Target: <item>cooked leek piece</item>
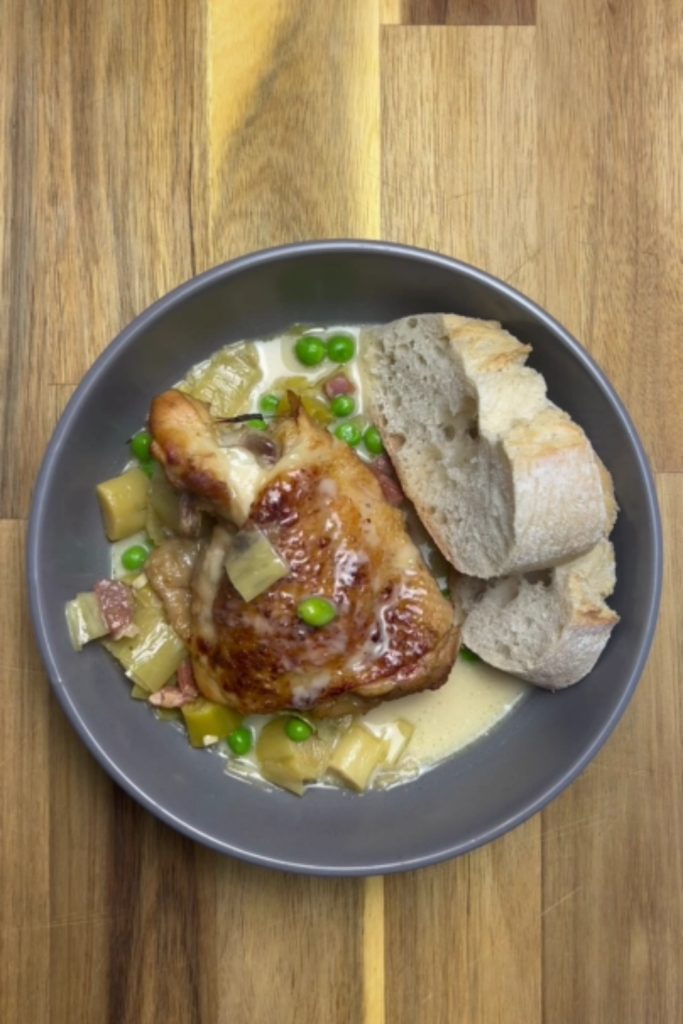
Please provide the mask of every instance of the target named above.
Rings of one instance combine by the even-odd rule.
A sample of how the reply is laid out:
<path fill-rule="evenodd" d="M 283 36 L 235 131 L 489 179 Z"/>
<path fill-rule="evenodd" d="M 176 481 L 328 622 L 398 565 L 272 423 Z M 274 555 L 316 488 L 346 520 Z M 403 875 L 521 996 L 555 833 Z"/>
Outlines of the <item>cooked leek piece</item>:
<path fill-rule="evenodd" d="M 180 721 L 182 717 L 179 709 L 173 708 L 163 708 L 155 707 L 153 708 L 155 716 L 160 720 L 163 721 L 173 722 Z"/>
<path fill-rule="evenodd" d="M 330 770 L 346 784 L 360 792 L 368 788 L 374 774 L 386 757 L 388 747 L 387 743 L 357 721 L 341 737 L 335 747 L 329 765 Z"/>
<path fill-rule="evenodd" d="M 335 418 L 330 406 L 325 400 L 309 392 L 304 392 L 301 397 L 302 404 L 306 412 L 311 419 L 323 426 L 329 425 Z"/>
<path fill-rule="evenodd" d="M 132 699 L 138 700 L 147 701 L 149 697 L 149 692 L 135 683 L 131 688 L 130 695 Z"/>
<path fill-rule="evenodd" d="M 114 542 L 110 548 L 111 576 L 114 580 L 120 580 L 126 582 L 132 582 L 139 573 L 132 573 L 122 564 L 122 556 L 131 546 L 136 545 L 144 546 L 148 536 L 144 530 L 141 530 L 119 541 Z"/>
<path fill-rule="evenodd" d="M 146 533 L 155 545 L 159 546 L 168 538 L 168 534 L 163 525 L 157 513 L 150 503 L 147 506 L 145 526 Z"/>
<path fill-rule="evenodd" d="M 239 713 L 231 708 L 199 697 L 194 703 L 183 705 L 181 709 L 190 742 L 193 747 L 202 748 L 216 743 L 227 738 L 241 723 L 241 717 Z"/>
<path fill-rule="evenodd" d="M 178 493 L 169 482 L 162 468 L 157 465 L 151 478 L 148 482 L 148 504 L 154 515 L 146 520 L 147 528 L 151 525 L 153 530 L 158 533 L 157 527 L 166 529 L 174 533 L 178 533 L 180 526 L 180 501 Z M 160 543 L 151 533 L 149 534 L 156 543 Z"/>
<path fill-rule="evenodd" d="M 303 796 L 305 791 L 306 785 L 299 775 L 292 767 L 291 762 L 284 761 L 280 762 L 272 761 L 260 761 L 261 775 L 268 781 L 298 796 Z"/>
<path fill-rule="evenodd" d="M 167 622 L 159 620 L 134 649 L 130 665 L 125 674 L 141 687 L 152 693 L 162 688 L 171 678 L 187 655 L 186 646 Z"/>
<path fill-rule="evenodd" d="M 170 625 L 165 621 L 162 604 L 148 585 L 134 591 L 135 605 L 134 622 L 139 632 L 133 637 L 114 640 L 105 637 L 102 642 L 106 649 L 120 662 L 129 678 L 149 694 L 159 689 L 169 681 L 186 655 L 185 646 Z"/>
<path fill-rule="evenodd" d="M 134 592 L 135 604 L 135 609 L 133 621 L 139 632 L 133 637 L 126 637 L 116 640 L 105 637 L 102 641 L 103 645 L 120 663 L 126 672 L 132 664 L 135 650 L 141 641 L 154 627 L 159 621 L 163 621 L 162 604 L 148 585 Z"/>
<path fill-rule="evenodd" d="M 302 376 L 282 377 L 275 381 L 272 388 L 273 392 L 282 396 L 277 411 L 277 415 L 282 416 L 290 415 L 292 411 L 288 395 L 290 391 L 299 396 L 306 412 L 314 420 L 325 427 L 335 419 L 328 402 L 322 396 L 321 386 L 322 380 L 318 379 L 313 381 L 308 377 Z"/>
<path fill-rule="evenodd" d="M 209 404 L 212 416 L 216 418 L 228 418 L 247 412 L 249 408 L 249 401 L 252 391 L 263 377 L 256 347 L 248 342 L 226 346 L 207 361 L 194 368 L 178 386 L 179 390 L 183 391 Z"/>
<path fill-rule="evenodd" d="M 381 726 L 376 730 L 380 737 L 386 744 L 386 753 L 381 765 L 382 769 L 395 767 L 403 755 L 414 732 L 414 725 L 403 718 Z"/>
<path fill-rule="evenodd" d="M 65 612 L 70 639 L 73 647 L 76 651 L 80 651 L 85 644 L 108 634 L 109 630 L 100 610 L 99 603 L 94 593 L 90 592 L 80 593 L 65 605 Z"/>
<path fill-rule="evenodd" d="M 275 550 L 261 531 L 251 529 L 238 532 L 234 537 L 225 559 L 226 572 L 232 584 L 245 602 L 251 601 L 289 573 L 288 565 Z"/>
<path fill-rule="evenodd" d="M 145 528 L 148 478 L 140 468 L 132 468 L 119 476 L 98 484 L 96 489 L 106 533 L 109 541 L 118 541 Z"/>
<path fill-rule="evenodd" d="M 256 746 L 256 754 L 264 778 L 298 795 L 303 795 L 306 783 L 316 782 L 323 776 L 328 766 L 330 754 L 330 742 L 325 731 L 319 730 L 302 742 L 295 742 L 288 737 L 286 730 L 287 717 L 279 716 L 268 722 L 261 731 Z"/>

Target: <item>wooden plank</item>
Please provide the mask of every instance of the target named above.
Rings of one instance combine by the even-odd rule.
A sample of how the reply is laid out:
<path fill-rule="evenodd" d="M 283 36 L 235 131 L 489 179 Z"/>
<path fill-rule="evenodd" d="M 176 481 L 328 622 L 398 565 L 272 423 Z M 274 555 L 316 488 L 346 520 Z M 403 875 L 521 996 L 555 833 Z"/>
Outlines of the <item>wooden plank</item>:
<path fill-rule="evenodd" d="M 210 112 L 212 256 L 216 262 L 255 248 L 310 238 L 379 235 L 379 127 L 378 0 L 311 0 L 303 5 L 297 0 L 264 0 L 257 4 L 245 4 L 240 0 L 210 0 Z"/>
<path fill-rule="evenodd" d="M 642 3 L 606 3 L 601 0 L 578 0 L 569 4 L 553 0 L 541 0 L 538 11 L 539 219 L 543 302 L 588 346 L 616 384 L 637 422 L 657 470 L 683 470 L 683 420 L 678 412 L 683 398 L 683 362 L 679 356 L 683 324 L 681 269 L 683 265 L 683 82 L 672 70 L 683 61 L 680 3 L 652 0 Z"/>
<path fill-rule="evenodd" d="M 536 7 L 536 0 L 386 0 L 383 20 L 385 24 L 421 25 L 531 25 L 535 23 Z"/>
<path fill-rule="evenodd" d="M 382 33 L 382 229 L 384 236 L 442 251 L 481 266 L 533 295 L 537 291 L 536 174 L 535 63 L 534 28 L 388 28 Z"/>
<path fill-rule="evenodd" d="M 385 924 L 384 879 L 380 876 L 367 878 L 364 885 L 363 930 L 363 1024 L 384 1024 L 386 1017 L 386 1001 L 385 997 L 386 985 L 385 954 L 386 943 Z"/>
<path fill-rule="evenodd" d="M 123 887 L 115 891 L 114 880 L 121 877 L 123 864 L 114 862 L 115 837 L 112 810 L 116 797 L 114 787 L 77 738 L 61 710 L 53 699 L 49 714 L 49 748 L 50 826 L 42 841 L 49 839 L 50 880 L 49 927 L 51 938 L 49 950 L 50 996 L 49 1015 L 35 1018 L 36 1024 L 45 1021 L 106 1020 L 109 988 L 117 983 L 111 951 L 111 937 L 116 931 L 116 919 L 123 920 L 131 914 L 131 908 L 120 899 Z"/>
<path fill-rule="evenodd" d="M 383 235 L 442 250 L 488 268 L 533 292 L 536 288 L 536 203 L 534 30 L 527 28 L 390 28 L 382 36 L 382 124 Z M 532 1024 L 541 1020 L 540 925 L 541 870 L 540 825 L 538 818 L 490 847 L 457 861 L 408 876 L 385 879 L 386 995 L 387 1020 L 398 1023 L 423 1020 L 463 1024 L 488 1024 L 492 1021 Z"/>
<path fill-rule="evenodd" d="M 0 623 L 2 658 L 0 662 L 0 696 L 3 712 L 0 718 L 0 1020 L 9 1022 L 29 1020 L 41 1024 L 49 1020 L 50 979 L 49 968 L 53 938 L 50 909 L 51 894 L 50 849 L 47 840 L 50 828 L 49 791 L 50 768 L 48 738 L 50 697 L 36 651 L 27 614 L 23 555 L 24 523 L 0 521 L 0 563 L 3 569 L 3 588 L 7 595 Z"/>
<path fill-rule="evenodd" d="M 358 925 L 362 919 L 362 881 L 317 879 L 278 873 L 248 866 L 197 847 L 196 877 L 200 886 L 199 913 L 201 924 L 200 946 L 204 996 L 202 1020 L 223 1024 L 245 1019 L 256 1024 L 270 1024 L 274 1017 L 283 1024 L 336 1024 L 340 1021 L 362 1021 L 363 985 Z"/>
<path fill-rule="evenodd" d="M 683 576 L 683 475 L 661 475 L 658 486 L 664 524 L 667 559 L 661 619 L 650 663 L 629 711 L 609 743 L 581 779 L 543 814 L 544 1021 L 600 1021 L 632 1024 L 683 1020 L 683 980 L 681 974 L 681 937 L 683 930 L 683 779 L 681 760 L 683 733 L 683 695 L 680 684 L 683 667 L 683 630 L 680 612 L 680 581 Z"/>
<path fill-rule="evenodd" d="M 0 312 L 3 339 L 0 370 L 6 383 L 0 429 L 0 515 L 26 516 L 32 480 L 49 433 L 43 391 L 46 382 L 75 382 L 118 330 L 146 305 L 203 266 L 202 217 L 199 147 L 202 75 L 197 73 L 202 34 L 201 7 L 183 0 L 148 0 L 132 5 L 71 4 L 66 0 L 50 0 L 42 5 L 12 3 L 11 32 L 2 33 L 8 53 L 2 64 L 2 123 L 11 145 L 3 148 L 2 207 L 10 212 L 3 256 L 6 301 Z"/>
<path fill-rule="evenodd" d="M 493 1020 L 512 1024 L 536 1024 L 541 1021 L 540 821 L 535 819 L 513 833 L 471 855 L 437 867 L 385 880 L 387 953 L 386 988 L 387 1021 L 397 1024 L 426 1020 L 447 1024 L 490 1024 Z"/>
<path fill-rule="evenodd" d="M 51 428 L 43 384 L 50 371 L 46 371 L 47 351 L 37 338 L 40 321 L 57 320 L 53 310 L 37 299 L 50 270 L 39 256 L 37 238 L 46 219 L 44 182 L 37 170 L 44 170 L 46 155 L 37 112 L 40 92 L 39 27 L 36 6 L 8 0 L 2 23 L 12 29 L 0 32 L 0 129 L 6 142 L 0 154 L 0 290 L 3 298 L 0 308 L 0 378 L 3 383 L 0 395 L 0 516 L 15 518 L 26 514 L 31 484 Z"/>

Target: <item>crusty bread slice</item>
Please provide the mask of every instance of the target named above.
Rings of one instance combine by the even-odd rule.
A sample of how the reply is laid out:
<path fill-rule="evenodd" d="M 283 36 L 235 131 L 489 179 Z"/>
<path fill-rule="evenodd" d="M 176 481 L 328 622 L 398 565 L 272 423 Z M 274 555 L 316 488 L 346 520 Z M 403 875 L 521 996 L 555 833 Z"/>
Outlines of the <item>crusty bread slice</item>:
<path fill-rule="evenodd" d="M 606 644 L 619 617 L 605 602 L 615 585 L 614 551 L 610 542 L 603 539 L 587 553 L 552 569 L 530 576 L 512 576 L 488 582 L 462 576 L 455 585 L 455 591 L 462 604 L 466 616 L 463 631 L 463 642 L 489 664 L 548 689 L 558 689 L 577 682 L 591 671 Z"/>
<path fill-rule="evenodd" d="M 431 314 L 410 317 L 363 331 L 361 355 L 371 414 L 376 421 L 404 489 L 442 553 L 461 572 L 485 579 L 552 565 L 591 548 L 610 531 L 616 511 L 609 473 L 601 464 L 583 430 L 548 400 L 543 376 L 523 364 L 531 350 L 495 323 L 453 315 Z"/>

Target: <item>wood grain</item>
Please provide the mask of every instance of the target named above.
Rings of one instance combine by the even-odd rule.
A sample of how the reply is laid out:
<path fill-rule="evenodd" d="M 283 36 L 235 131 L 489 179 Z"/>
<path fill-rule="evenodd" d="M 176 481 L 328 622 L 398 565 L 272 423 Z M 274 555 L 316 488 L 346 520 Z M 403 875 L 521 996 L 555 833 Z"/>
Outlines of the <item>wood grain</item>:
<path fill-rule="evenodd" d="M 545 0 L 539 6 L 538 28 L 539 250 L 543 277 L 541 299 L 589 348 L 615 382 L 635 418 L 657 470 L 683 470 L 683 362 L 679 356 L 683 324 L 683 204 L 683 81 L 670 71 L 683 61 L 680 3 L 658 0 L 637 3 L 612 3 L 601 0 L 580 0 L 567 4 Z M 662 414 L 664 396 L 670 413 Z"/>
<path fill-rule="evenodd" d="M 460 0 L 260 0 L 142 0 L 138 4 L 5 0 L 0 45 L 0 294 L 0 564 L 3 569 L 0 770 L 0 1021 L 222 1024 L 238 1020 L 308 1024 L 579 1024 L 672 1024 L 683 1019 L 680 953 L 683 930 L 683 751 L 681 737 L 683 502 L 680 338 L 683 333 L 683 113 L 681 4 L 667 0 L 616 3 L 611 0 Z M 115 333 L 150 301 L 193 273 L 243 251 L 296 238 L 377 235 L 436 248 L 484 266 L 540 300 L 587 344 L 628 400 L 657 468 L 668 554 L 664 609 L 651 664 L 623 724 L 582 778 L 542 815 L 481 852 L 416 874 L 362 882 L 306 879 L 264 872 L 197 847 L 154 820 L 112 784 L 79 743 L 49 692 L 31 633 L 23 586 L 25 522 L 34 475 L 47 439 L 78 378 Z"/>
<path fill-rule="evenodd" d="M 394 28 L 385 30 L 382 39 L 382 228 L 384 236 L 441 251 L 483 267 L 533 295 L 537 292 L 537 181 L 535 99 L 535 31 L 529 28 Z"/>
<path fill-rule="evenodd" d="M 383 20 L 385 24 L 420 25 L 531 25 L 535 23 L 536 7 L 536 0 L 385 0 L 385 4 Z"/>
<path fill-rule="evenodd" d="M 541 937 L 540 893 L 541 889 L 540 829 L 537 818 L 489 847 L 459 860 L 402 877 L 386 879 L 387 991 L 387 1021 L 398 1024 L 421 1020 L 458 1024 L 487 1024 L 495 1020 L 511 1024 L 535 1024 L 542 1021 L 540 945 Z"/>
<path fill-rule="evenodd" d="M 0 623 L 3 656 L 0 662 L 0 697 L 4 714 L 0 715 L 0 1020 L 10 1022 L 26 1020 L 48 1022 L 50 1014 L 49 987 L 52 939 L 50 856 L 49 851 L 50 819 L 49 788 L 50 769 L 49 718 L 51 706 L 48 689 L 30 633 L 26 611 L 23 556 L 25 525 L 19 522 L 4 521 L 0 523 L 0 564 L 3 568 L 4 586 L 11 599 L 5 602 Z"/>
<path fill-rule="evenodd" d="M 287 1024 L 326 1024 L 363 1020 L 363 978 L 361 945 L 362 909 L 362 881 L 316 879 L 280 874 L 256 868 L 198 849 L 196 862 L 200 896 L 201 936 L 201 984 L 204 994 L 202 1021 L 226 1024 L 241 1018 L 264 1024 L 276 1019 Z"/>
<path fill-rule="evenodd" d="M 680 608 L 680 582 L 683 572 L 683 476 L 661 475 L 658 483 L 664 524 L 667 561 L 661 619 L 650 664 L 623 723 L 584 776 L 543 813 L 543 941 L 544 1021 L 601 1021 L 634 1024 L 649 1021 L 665 1024 L 683 1019 L 683 979 L 680 968 L 683 927 L 683 775 L 680 767 L 683 739 L 683 693 L 680 685 L 683 643 Z"/>
<path fill-rule="evenodd" d="M 379 232 L 379 121 L 378 0 L 341 0 L 333 5 L 324 0 L 263 0 L 258 4 L 245 4 L 240 0 L 211 0 L 210 40 L 211 238 L 215 263 L 244 251 L 304 238 L 377 236 Z"/>

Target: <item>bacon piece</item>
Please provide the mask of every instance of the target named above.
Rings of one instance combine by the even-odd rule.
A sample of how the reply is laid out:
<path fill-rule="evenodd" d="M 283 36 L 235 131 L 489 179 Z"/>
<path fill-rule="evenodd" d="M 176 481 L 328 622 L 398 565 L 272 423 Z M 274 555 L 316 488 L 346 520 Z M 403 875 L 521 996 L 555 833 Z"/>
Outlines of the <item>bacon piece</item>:
<path fill-rule="evenodd" d="M 177 685 L 167 685 L 158 691 L 150 695 L 148 702 L 157 707 L 166 708 L 178 708 L 195 701 L 200 695 L 195 683 L 190 659 L 186 659 L 179 667 L 177 671 Z"/>
<path fill-rule="evenodd" d="M 388 457 L 384 455 L 380 455 L 369 463 L 369 468 L 373 471 L 379 482 L 385 499 L 391 506 L 398 507 L 404 502 L 404 494 L 394 474 L 393 467 Z"/>
<path fill-rule="evenodd" d="M 185 693 L 177 686 L 167 685 L 149 696 L 148 701 L 152 706 L 168 709 L 174 709 L 193 702 L 197 699 L 197 694 L 192 695 Z"/>
<path fill-rule="evenodd" d="M 119 581 L 106 579 L 95 584 L 94 590 L 101 612 L 112 638 L 116 640 L 126 637 L 134 637 L 139 632 L 133 621 L 135 606 L 134 599 L 129 587 Z"/>
<path fill-rule="evenodd" d="M 326 396 L 331 400 L 341 395 L 348 395 L 353 394 L 356 390 L 355 384 L 343 374 L 338 374 L 326 381 L 323 386 L 323 390 Z"/>

